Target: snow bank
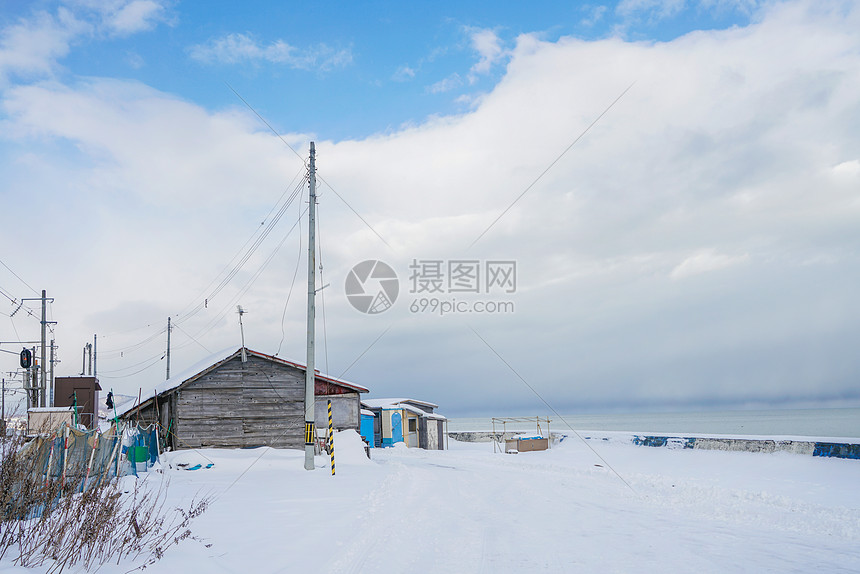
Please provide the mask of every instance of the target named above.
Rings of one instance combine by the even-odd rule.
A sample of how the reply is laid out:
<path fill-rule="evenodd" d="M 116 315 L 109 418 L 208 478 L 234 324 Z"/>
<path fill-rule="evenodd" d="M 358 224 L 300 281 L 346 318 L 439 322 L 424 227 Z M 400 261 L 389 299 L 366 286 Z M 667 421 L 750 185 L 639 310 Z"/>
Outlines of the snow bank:
<path fill-rule="evenodd" d="M 335 432 L 334 438 L 335 442 L 335 462 L 336 466 L 344 464 L 348 465 L 363 464 L 370 464 L 370 459 L 368 459 L 365 449 L 365 444 L 360 435 L 354 430 L 353 429 Z"/>

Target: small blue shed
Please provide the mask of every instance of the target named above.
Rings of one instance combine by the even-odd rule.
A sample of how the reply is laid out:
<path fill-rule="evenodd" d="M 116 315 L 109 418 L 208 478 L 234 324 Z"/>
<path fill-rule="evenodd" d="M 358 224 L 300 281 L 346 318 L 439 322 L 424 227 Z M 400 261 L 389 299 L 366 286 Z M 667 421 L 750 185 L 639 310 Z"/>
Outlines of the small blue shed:
<path fill-rule="evenodd" d="M 360 434 L 363 439 L 369 446 L 371 448 L 375 448 L 375 416 L 372 411 L 365 409 L 361 409 L 360 414 L 361 418 L 360 425 Z"/>

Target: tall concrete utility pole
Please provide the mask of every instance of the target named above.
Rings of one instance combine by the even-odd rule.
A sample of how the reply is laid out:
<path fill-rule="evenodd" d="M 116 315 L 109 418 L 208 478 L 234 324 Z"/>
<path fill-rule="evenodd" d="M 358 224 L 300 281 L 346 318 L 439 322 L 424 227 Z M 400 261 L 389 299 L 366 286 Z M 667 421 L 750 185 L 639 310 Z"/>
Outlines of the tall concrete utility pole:
<path fill-rule="evenodd" d="M 98 335 L 94 334 L 93 349 L 93 377 L 97 378 L 97 336 Z"/>
<path fill-rule="evenodd" d="M 304 469 L 309 470 L 314 470 L 314 444 L 316 437 L 314 418 L 315 400 L 315 379 L 314 356 L 315 324 L 315 217 L 316 191 L 315 158 L 315 142 L 310 142 L 309 179 L 309 215 L 308 274 L 307 334 L 307 351 L 305 397 L 305 458 Z"/>
<path fill-rule="evenodd" d="M 46 391 L 47 385 L 46 362 L 46 328 L 47 324 L 46 309 L 47 298 L 46 297 L 46 290 L 42 290 L 41 304 L 41 348 L 40 379 L 41 377 L 39 396 L 39 407 L 46 407 Z"/>
<path fill-rule="evenodd" d="M 167 341 L 166 364 L 166 380 L 170 378 L 170 337 L 172 329 L 171 322 L 171 317 L 168 317 L 167 330 Z"/>

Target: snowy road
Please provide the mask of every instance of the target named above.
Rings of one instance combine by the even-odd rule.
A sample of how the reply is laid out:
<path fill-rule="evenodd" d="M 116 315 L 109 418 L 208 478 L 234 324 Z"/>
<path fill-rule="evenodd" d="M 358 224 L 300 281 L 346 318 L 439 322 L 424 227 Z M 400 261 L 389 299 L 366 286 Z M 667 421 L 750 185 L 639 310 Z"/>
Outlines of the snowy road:
<path fill-rule="evenodd" d="M 318 457 L 316 472 L 303 471 L 301 451 L 227 450 L 184 451 L 167 456 L 170 461 L 214 462 L 214 468 L 191 471 L 168 469 L 171 503 L 181 503 L 200 491 L 216 495 L 212 508 L 196 522 L 192 530 L 207 543 L 187 541 L 147 571 L 184 572 L 268 573 L 309 571 L 339 573 L 424 571 L 477 573 L 538 572 L 860 572 L 860 461 L 815 458 L 797 455 L 658 449 L 608 442 L 594 445 L 630 486 L 612 472 L 581 443 L 569 439 L 551 451 L 513 455 L 493 454 L 491 444 L 451 443 L 450 451 L 374 450 L 374 461 L 365 460 L 352 436 L 342 435 L 336 450 L 338 456 L 337 477 L 330 477 L 326 458 Z M 106 566 L 100 572 L 111 574 L 128 571 L 128 565 Z M 158 481 L 161 475 L 150 473 L 149 480 Z"/>

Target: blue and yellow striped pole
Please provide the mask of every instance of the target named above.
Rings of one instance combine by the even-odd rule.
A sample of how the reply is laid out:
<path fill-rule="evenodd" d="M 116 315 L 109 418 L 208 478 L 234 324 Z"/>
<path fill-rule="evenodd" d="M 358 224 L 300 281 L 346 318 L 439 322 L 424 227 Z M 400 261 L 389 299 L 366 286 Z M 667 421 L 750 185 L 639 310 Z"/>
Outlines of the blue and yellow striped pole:
<path fill-rule="evenodd" d="M 335 461 L 334 446 L 333 425 L 332 408 L 332 404 L 331 400 L 327 400 L 328 420 L 328 429 L 329 445 L 329 449 L 331 464 L 331 473 L 333 477 L 335 474 Z"/>

